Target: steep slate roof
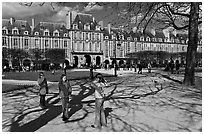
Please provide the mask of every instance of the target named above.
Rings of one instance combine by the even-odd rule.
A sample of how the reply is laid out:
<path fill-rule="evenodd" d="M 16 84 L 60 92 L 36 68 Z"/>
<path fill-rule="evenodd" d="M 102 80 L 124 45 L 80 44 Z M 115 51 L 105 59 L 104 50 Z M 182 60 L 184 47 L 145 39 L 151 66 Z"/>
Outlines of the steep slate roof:
<path fill-rule="evenodd" d="M 32 33 L 31 32 L 31 28 L 27 21 L 21 20 L 15 20 L 13 17 L 14 20 L 12 26 L 9 19 L 2 19 L 2 28 L 5 27 L 8 29 L 8 34 L 12 34 L 12 29 L 16 27 L 19 31 L 19 35 L 23 35 L 24 33 L 24 31 L 28 31 L 28 34 Z"/>
<path fill-rule="evenodd" d="M 138 31 L 136 32 L 131 31 L 129 34 L 131 35 L 133 39 L 135 38 L 139 39 L 142 33 Z"/>
<path fill-rule="evenodd" d="M 77 17 L 76 15 L 74 22 L 73 20 L 73 24 L 77 24 L 78 25 L 80 30 L 84 30 L 84 25 L 86 24 L 90 25 L 90 30 L 95 30 L 95 28 L 97 24 L 98 23 L 94 20 L 93 22 L 93 16 L 88 14 L 77 14 Z M 79 23 L 80 22 L 82 23 Z"/>
<path fill-rule="evenodd" d="M 183 40 L 187 40 L 188 39 L 188 35 L 186 34 L 182 34 L 178 33 L 176 36 L 177 38 Z"/>
<path fill-rule="evenodd" d="M 44 34 L 44 30 L 47 30 L 45 29 L 49 30 L 50 34 L 50 36 L 53 36 L 53 32 L 56 30 L 58 30 L 58 31 L 60 35 L 58 36 L 64 36 L 64 33 L 67 33 L 67 30 L 64 23 L 59 23 L 45 22 L 40 22 L 34 29 L 34 33 L 37 32 L 39 32 L 39 35 L 43 36 L 42 35 Z"/>
<path fill-rule="evenodd" d="M 170 39 L 173 38 L 175 39 L 177 37 L 171 32 L 169 32 L 169 37 Z"/>
<path fill-rule="evenodd" d="M 108 31 L 108 28 L 106 27 L 105 26 L 103 30 L 102 30 L 104 34 L 104 37 L 108 36 L 110 40 L 111 36 Z"/>
<path fill-rule="evenodd" d="M 144 33 L 140 32 L 145 38 L 148 37 L 153 38 L 155 36 L 153 35 L 152 34 L 149 30 L 146 30 Z"/>
<path fill-rule="evenodd" d="M 164 39 L 165 37 L 165 36 L 162 31 L 158 30 L 155 30 L 155 36 L 156 38 L 160 38 Z"/>

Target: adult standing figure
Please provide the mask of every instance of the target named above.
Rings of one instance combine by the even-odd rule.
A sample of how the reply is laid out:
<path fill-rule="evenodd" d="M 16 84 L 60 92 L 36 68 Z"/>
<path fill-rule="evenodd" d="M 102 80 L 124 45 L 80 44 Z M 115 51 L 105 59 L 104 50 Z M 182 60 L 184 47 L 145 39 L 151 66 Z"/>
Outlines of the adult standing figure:
<path fill-rule="evenodd" d="M 105 126 L 106 128 L 107 122 L 105 116 L 103 105 L 104 105 L 104 96 L 105 98 L 104 92 L 104 88 L 106 85 L 105 81 L 102 75 L 103 74 L 97 73 L 99 74 L 96 74 L 95 78 L 92 84 L 91 85 L 94 89 L 95 87 L 95 121 L 93 126 L 92 124 L 92 127 L 101 129 L 102 126 Z"/>
<path fill-rule="evenodd" d="M 151 73 L 151 69 L 152 67 L 150 61 L 148 64 L 148 73 Z"/>
<path fill-rule="evenodd" d="M 175 64 L 176 68 L 176 73 L 179 74 L 180 65 L 179 60 L 176 60 L 176 66 Z"/>
<path fill-rule="evenodd" d="M 59 89 L 59 96 L 61 100 L 62 104 L 62 120 L 65 121 L 69 118 L 69 104 L 70 106 L 69 101 L 70 103 L 69 99 L 71 98 L 72 89 L 68 80 L 66 74 L 62 74 L 60 78 L 59 85 L 58 83 Z"/>
<path fill-rule="evenodd" d="M 137 66 L 138 66 L 139 69 L 138 74 L 142 74 L 142 65 L 140 61 L 139 61 Z"/>
<path fill-rule="evenodd" d="M 45 77 L 43 72 L 40 72 L 39 75 L 37 82 L 38 80 L 38 84 L 40 88 L 39 94 L 40 96 L 40 105 L 43 109 L 44 108 L 46 107 L 45 103 L 45 99 L 46 95 L 48 92 L 48 86 L 47 81 Z"/>
<path fill-rule="evenodd" d="M 174 72 L 174 62 L 172 58 L 170 62 L 171 74 L 175 73 Z"/>

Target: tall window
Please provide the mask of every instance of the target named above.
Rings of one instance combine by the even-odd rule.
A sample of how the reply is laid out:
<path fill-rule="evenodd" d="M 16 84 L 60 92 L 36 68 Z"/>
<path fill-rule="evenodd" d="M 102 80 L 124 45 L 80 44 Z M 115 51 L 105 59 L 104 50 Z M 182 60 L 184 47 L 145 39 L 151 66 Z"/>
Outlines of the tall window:
<path fill-rule="evenodd" d="M 48 41 L 46 38 L 45 43 L 45 47 L 47 48 L 49 46 Z"/>
<path fill-rule="evenodd" d="M 92 40 L 94 40 L 94 33 L 92 33 Z"/>
<path fill-rule="evenodd" d="M 92 45 L 90 41 L 89 46 L 89 51 L 92 51 L 92 46 L 90 45 Z"/>
<path fill-rule="evenodd" d="M 98 32 L 97 35 L 97 40 L 100 40 L 100 36 Z"/>
<path fill-rule="evenodd" d="M 18 39 L 16 38 L 14 38 L 14 42 L 13 43 L 14 47 L 17 47 L 18 45 Z"/>
<path fill-rule="evenodd" d="M 89 36 L 88 37 L 88 33 L 86 33 L 86 40 L 88 40 Z"/>
<path fill-rule="evenodd" d="M 81 32 L 78 32 L 78 39 L 81 40 Z"/>
<path fill-rule="evenodd" d="M 2 45 L 5 46 L 7 45 L 6 37 L 3 37 L 2 40 Z"/>
<path fill-rule="evenodd" d="M 25 45 L 24 43 L 25 49 L 28 49 L 28 39 L 25 39 L 24 41 Z"/>
<path fill-rule="evenodd" d="M 106 47 L 105 56 L 106 57 L 108 57 L 108 51 L 109 53 L 108 45 L 108 41 L 105 41 L 105 47 L 106 45 L 105 49 Z"/>
<path fill-rule="evenodd" d="M 39 46 L 39 39 L 35 39 L 35 48 L 38 48 Z"/>
<path fill-rule="evenodd" d="M 65 49 L 67 46 L 67 41 L 65 39 L 64 44 Z"/>
<path fill-rule="evenodd" d="M 83 31 L 83 41 L 85 38 L 85 33 Z"/>
<path fill-rule="evenodd" d="M 74 39 L 78 38 L 77 37 L 77 32 L 75 30 L 74 35 Z"/>
<path fill-rule="evenodd" d="M 54 41 L 55 47 L 56 49 L 58 46 L 58 40 L 56 40 Z"/>

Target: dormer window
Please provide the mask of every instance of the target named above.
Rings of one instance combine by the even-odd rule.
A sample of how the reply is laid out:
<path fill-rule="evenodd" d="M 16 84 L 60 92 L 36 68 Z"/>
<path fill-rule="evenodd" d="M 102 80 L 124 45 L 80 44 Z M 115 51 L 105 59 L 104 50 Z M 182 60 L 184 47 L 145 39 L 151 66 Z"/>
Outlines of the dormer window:
<path fill-rule="evenodd" d="M 124 35 L 121 35 L 121 39 L 124 40 Z"/>
<path fill-rule="evenodd" d="M 96 28 L 96 30 L 100 31 L 98 30 L 100 30 L 100 26 L 97 25 Z"/>
<path fill-rule="evenodd" d="M 64 37 L 67 37 L 69 35 L 66 33 L 64 33 Z"/>
<path fill-rule="evenodd" d="M 3 31 L 2 29 L 2 34 L 7 34 L 7 30 L 5 28 Z"/>
<path fill-rule="evenodd" d="M 16 28 L 12 30 L 13 35 L 14 34 L 18 34 L 18 28 L 17 30 Z"/>
<path fill-rule="evenodd" d="M 24 31 L 24 35 L 28 35 L 28 31 Z"/>
<path fill-rule="evenodd" d="M 49 36 L 49 31 L 46 29 L 44 32 L 45 37 L 46 36 Z"/>
<path fill-rule="evenodd" d="M 134 38 L 134 41 L 137 41 L 137 38 Z"/>
<path fill-rule="evenodd" d="M 158 41 L 161 42 L 162 42 L 162 38 L 158 38 Z"/>
<path fill-rule="evenodd" d="M 39 32 L 35 32 L 35 35 L 39 35 Z"/>
<path fill-rule="evenodd" d="M 25 29 L 25 25 L 22 25 L 22 29 Z"/>
<path fill-rule="evenodd" d="M 130 40 L 130 37 L 128 37 L 127 40 Z"/>
<path fill-rule="evenodd" d="M 73 29 L 78 29 L 77 24 L 74 24 L 73 27 Z"/>
<path fill-rule="evenodd" d="M 147 36 L 146 41 L 150 41 L 150 38 L 148 37 Z"/>
<path fill-rule="evenodd" d="M 59 36 L 59 32 L 57 31 L 56 31 L 52 34 L 55 36 Z"/>
<path fill-rule="evenodd" d="M 140 41 L 144 41 L 144 37 L 142 37 L 144 36 L 140 37 Z"/>
<path fill-rule="evenodd" d="M 89 24 L 85 24 L 84 27 L 85 30 L 90 30 L 90 25 Z"/>

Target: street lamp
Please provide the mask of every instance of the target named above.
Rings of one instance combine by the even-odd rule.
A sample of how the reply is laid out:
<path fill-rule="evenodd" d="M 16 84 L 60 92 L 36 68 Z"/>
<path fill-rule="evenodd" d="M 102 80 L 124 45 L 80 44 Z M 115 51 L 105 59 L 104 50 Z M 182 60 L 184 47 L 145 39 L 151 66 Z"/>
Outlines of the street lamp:
<path fill-rule="evenodd" d="M 115 77 L 117 77 L 117 73 L 116 62 L 117 64 L 116 55 L 116 35 L 114 33 L 113 39 L 113 43 L 115 48 L 113 49 L 115 49 L 114 56 L 115 61 L 114 66 L 115 64 L 114 69 L 114 73 Z"/>

